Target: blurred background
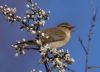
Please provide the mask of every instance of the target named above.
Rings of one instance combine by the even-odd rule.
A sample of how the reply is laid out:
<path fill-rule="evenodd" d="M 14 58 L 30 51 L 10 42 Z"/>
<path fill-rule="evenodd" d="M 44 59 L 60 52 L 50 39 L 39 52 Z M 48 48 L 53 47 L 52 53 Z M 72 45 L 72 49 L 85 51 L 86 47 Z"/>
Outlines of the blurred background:
<path fill-rule="evenodd" d="M 75 30 L 76 31 L 72 33 L 72 37 L 70 41 L 64 48 L 64 50 L 66 50 L 68 49 L 71 55 L 75 60 L 75 61 L 76 62 L 68 67 L 72 69 L 76 72 L 84 72 L 85 60 L 85 53 L 78 40 L 79 35 L 80 35 L 84 42 L 85 46 L 87 46 L 88 32 L 91 22 L 92 22 L 93 10 L 91 6 L 90 1 L 92 1 L 92 0 L 33 0 L 33 2 L 35 2 L 39 4 L 37 5 L 46 11 L 51 11 L 50 16 L 49 14 L 50 19 L 48 20 L 43 28 L 45 29 L 46 28 L 53 27 L 59 24 L 60 23 L 64 22 L 68 22 L 72 24 L 72 25 L 76 27 Z M 19 23 L 11 24 L 8 22 L 7 21 L 2 13 L 0 13 L 0 72 L 29 72 L 34 68 L 38 70 L 43 70 L 43 72 L 45 72 L 45 70 L 44 65 L 42 65 L 38 63 L 39 57 L 40 57 L 38 52 L 32 51 L 27 51 L 25 55 L 21 55 L 17 57 L 15 55 L 15 51 L 12 47 L 11 49 L 11 44 L 13 44 L 17 41 L 15 40 L 21 40 L 22 38 L 26 38 L 28 41 L 28 39 L 32 39 L 34 36 L 29 33 L 25 31 L 20 31 L 19 27 Z M 100 0 L 93 0 L 93 1 L 92 3 L 94 7 L 98 7 L 97 19 L 96 24 L 92 38 L 92 44 L 90 52 L 89 61 L 89 65 L 92 66 L 100 66 L 100 48 L 99 44 L 100 36 L 100 4 Z M 11 7 L 16 7 L 17 11 L 17 15 L 19 15 L 23 17 L 25 14 L 26 4 L 26 0 L 0 0 L 0 6 L 6 4 Z M 89 72 L 100 72 L 100 69 L 96 69 L 94 70 L 89 70 Z M 56 72 L 56 71 L 57 70 L 53 71 Z"/>

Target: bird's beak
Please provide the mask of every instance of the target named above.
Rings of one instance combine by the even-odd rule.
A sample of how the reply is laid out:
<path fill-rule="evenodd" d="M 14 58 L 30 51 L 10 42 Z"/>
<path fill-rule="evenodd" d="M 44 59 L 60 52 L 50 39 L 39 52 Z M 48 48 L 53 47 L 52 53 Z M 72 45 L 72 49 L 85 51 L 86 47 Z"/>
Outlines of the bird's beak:
<path fill-rule="evenodd" d="M 73 30 L 75 27 L 76 26 L 71 26 L 71 28 L 70 28 L 72 32 L 76 32 Z"/>
<path fill-rule="evenodd" d="M 71 29 L 75 28 L 75 26 L 72 26 Z"/>

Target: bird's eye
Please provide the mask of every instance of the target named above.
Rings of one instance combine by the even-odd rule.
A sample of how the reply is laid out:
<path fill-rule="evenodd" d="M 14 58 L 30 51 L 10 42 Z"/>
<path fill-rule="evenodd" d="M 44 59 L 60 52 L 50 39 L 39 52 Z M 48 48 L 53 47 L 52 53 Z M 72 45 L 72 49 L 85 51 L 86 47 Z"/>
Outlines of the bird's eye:
<path fill-rule="evenodd" d="M 68 28 L 66 26 L 62 26 L 64 28 Z"/>

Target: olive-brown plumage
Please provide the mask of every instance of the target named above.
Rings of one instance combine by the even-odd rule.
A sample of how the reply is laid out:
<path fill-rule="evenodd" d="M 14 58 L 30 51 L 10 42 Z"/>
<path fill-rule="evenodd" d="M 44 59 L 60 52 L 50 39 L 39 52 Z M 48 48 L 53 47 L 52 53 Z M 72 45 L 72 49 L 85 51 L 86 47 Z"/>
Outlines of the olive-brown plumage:
<path fill-rule="evenodd" d="M 46 38 L 43 37 L 42 39 L 41 37 L 42 41 L 42 42 L 44 45 L 47 44 L 51 47 L 49 48 L 58 48 L 62 47 L 66 44 L 67 44 L 71 37 L 71 34 L 73 26 L 72 26 L 68 23 L 62 23 L 57 26 L 58 27 L 50 28 L 46 29 L 42 31 L 44 33 L 50 37 Z"/>

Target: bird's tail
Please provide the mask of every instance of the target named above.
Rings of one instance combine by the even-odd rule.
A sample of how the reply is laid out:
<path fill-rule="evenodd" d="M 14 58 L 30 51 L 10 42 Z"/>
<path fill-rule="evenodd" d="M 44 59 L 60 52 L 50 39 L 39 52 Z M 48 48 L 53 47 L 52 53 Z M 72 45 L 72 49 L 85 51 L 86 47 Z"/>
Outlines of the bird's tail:
<path fill-rule="evenodd" d="M 16 48 L 20 47 L 18 48 L 24 48 L 22 47 L 26 48 L 30 46 L 35 47 L 33 46 L 38 47 L 40 45 L 35 41 L 37 40 L 26 40 L 28 41 L 17 42 L 13 45 L 11 46 L 15 48 Z"/>
<path fill-rule="evenodd" d="M 36 40 L 28 40 L 26 41 L 21 42 L 18 44 L 22 45 L 21 44 L 33 45 L 37 45 L 37 44 Z"/>

